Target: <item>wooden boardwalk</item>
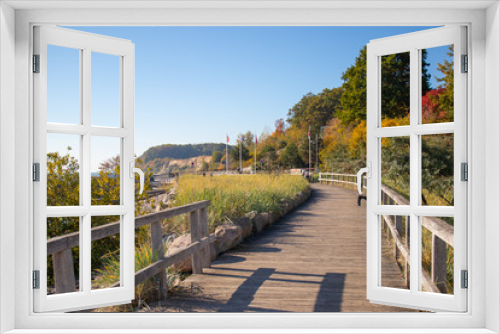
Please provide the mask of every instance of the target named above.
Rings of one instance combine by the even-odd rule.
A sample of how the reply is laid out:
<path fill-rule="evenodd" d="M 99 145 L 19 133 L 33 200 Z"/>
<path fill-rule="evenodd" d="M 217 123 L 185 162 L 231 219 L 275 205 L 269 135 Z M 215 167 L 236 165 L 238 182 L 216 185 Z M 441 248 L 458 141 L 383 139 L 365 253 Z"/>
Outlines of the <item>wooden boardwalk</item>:
<path fill-rule="evenodd" d="M 180 291 L 170 295 L 169 299 L 162 300 L 160 305 L 152 307 L 148 312 L 407 312 L 412 310 L 372 304 L 366 299 L 366 206 L 358 207 L 356 203 L 357 195 L 354 190 L 315 184 L 310 200 L 280 221 L 270 226 L 259 234 L 249 238 L 236 248 L 224 254 L 211 264 L 211 268 L 204 271 L 204 275 L 192 275 L 182 283 Z M 383 282 L 395 287 L 404 287 L 404 278 L 394 258 L 388 255 L 383 257 Z M 390 244 L 385 240 L 383 253 L 390 254 Z"/>

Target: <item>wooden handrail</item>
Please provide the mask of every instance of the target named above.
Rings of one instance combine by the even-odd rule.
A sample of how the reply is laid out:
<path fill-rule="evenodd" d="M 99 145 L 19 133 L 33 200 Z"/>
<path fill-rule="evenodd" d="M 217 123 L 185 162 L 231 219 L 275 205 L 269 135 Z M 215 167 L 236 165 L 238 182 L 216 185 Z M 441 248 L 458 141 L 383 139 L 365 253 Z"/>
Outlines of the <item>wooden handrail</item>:
<path fill-rule="evenodd" d="M 140 216 L 135 218 L 135 228 L 150 224 L 156 221 L 171 218 L 183 214 L 192 212 L 210 206 L 210 201 L 206 200 L 189 204 L 182 206 L 170 208 L 159 212 Z M 47 240 L 47 255 L 75 247 L 79 246 L 79 232 L 75 232 L 52 238 Z M 119 221 L 91 228 L 91 240 L 94 241 L 120 233 L 120 223 Z"/>
<path fill-rule="evenodd" d="M 194 254 L 198 252 L 204 247 L 208 245 L 210 241 L 210 237 L 206 237 L 199 240 L 172 254 L 167 257 L 161 259 L 139 270 L 135 274 L 135 284 L 137 285 L 142 283 L 151 277 L 161 273 L 162 271 L 175 264 L 181 262 L 190 257 Z M 116 287 L 120 286 L 120 282 L 117 282 L 110 287 Z"/>
<path fill-rule="evenodd" d="M 426 291 L 435 292 L 439 292 L 444 289 L 443 283 L 446 279 L 446 263 L 447 255 L 446 244 L 454 248 L 454 227 L 443 220 L 435 217 L 422 217 L 421 223 L 432 235 L 432 247 L 431 270 L 430 276 L 422 266 L 422 285 Z M 406 237 L 403 241 L 401 234 L 402 226 L 401 217 L 395 223 L 393 217 L 384 215 L 382 223 L 388 227 L 394 241 L 394 253 L 396 257 L 399 251 L 405 260 L 407 285 L 409 281 L 408 273 L 409 271 L 409 250 L 408 246 L 410 238 L 409 229 L 407 225 Z M 381 185 L 381 199 L 382 205 L 410 205 L 410 201 L 394 190 L 384 185 Z M 319 182 L 334 182 L 342 184 L 346 184 L 356 187 L 356 175 L 350 174 L 326 173 L 319 173 Z M 345 181 L 344 178 L 355 176 L 354 181 Z M 337 179 L 328 177 L 328 176 L 337 177 Z M 409 216 L 406 221 L 409 222 Z M 363 181 L 363 188 L 365 188 Z"/>
<path fill-rule="evenodd" d="M 191 257 L 193 273 L 203 273 L 203 269 L 210 266 L 210 257 L 207 209 L 211 204 L 210 200 L 205 200 L 178 207 L 170 208 L 159 212 L 141 216 L 135 219 L 135 228 L 150 224 L 151 246 L 152 253 L 156 252 L 159 258 L 156 262 L 140 270 L 135 273 L 136 285 L 141 283 L 150 277 L 158 276 L 160 294 L 166 297 L 168 292 L 167 280 L 165 271 L 168 267 L 186 259 L 186 257 Z M 79 231 L 50 239 L 47 242 L 47 255 L 52 254 L 55 280 L 56 293 L 62 293 L 75 291 L 75 283 L 73 261 L 71 249 L 79 244 Z M 190 214 L 191 244 L 169 256 L 164 256 L 161 221 L 182 214 Z M 120 233 L 120 221 L 91 228 L 91 241 L 97 240 Z M 120 282 L 116 282 L 112 286 L 120 286 Z"/>

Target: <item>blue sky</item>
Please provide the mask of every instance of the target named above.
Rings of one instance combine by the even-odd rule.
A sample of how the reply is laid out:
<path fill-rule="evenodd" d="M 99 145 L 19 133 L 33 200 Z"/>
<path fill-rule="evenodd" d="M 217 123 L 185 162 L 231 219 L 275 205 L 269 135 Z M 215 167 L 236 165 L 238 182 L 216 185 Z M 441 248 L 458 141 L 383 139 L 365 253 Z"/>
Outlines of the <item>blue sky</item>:
<path fill-rule="evenodd" d="M 304 94 L 321 92 L 324 88 L 339 87 L 342 83 L 341 75 L 347 67 L 352 65 L 361 48 L 373 39 L 422 30 L 430 27 L 69 27 L 73 29 L 132 40 L 135 45 L 136 54 L 135 111 L 135 151 L 138 155 L 151 146 L 167 143 L 183 144 L 187 143 L 224 142 L 227 131 L 233 144 L 238 133 L 250 130 L 259 133 L 272 130 L 275 120 L 286 117 L 287 112 Z M 117 106 L 117 63 L 113 56 L 93 55 L 93 60 L 100 63 L 93 64 L 92 95 L 93 125 L 112 125 Z M 66 64 L 68 69 L 61 72 L 61 79 L 54 75 L 49 78 L 49 88 L 52 80 L 61 82 L 53 84 L 64 98 L 52 104 L 53 116 L 57 118 L 67 117 L 68 110 L 56 107 L 75 95 L 75 87 L 70 84 L 64 84 L 63 76 L 75 70 L 75 61 L 70 64 L 54 54 L 53 61 L 62 69 Z M 429 60 L 434 60 L 430 73 L 436 76 L 435 65 L 437 60 L 443 59 L 445 47 L 429 55 Z M 51 105 L 49 89 L 49 110 Z"/>

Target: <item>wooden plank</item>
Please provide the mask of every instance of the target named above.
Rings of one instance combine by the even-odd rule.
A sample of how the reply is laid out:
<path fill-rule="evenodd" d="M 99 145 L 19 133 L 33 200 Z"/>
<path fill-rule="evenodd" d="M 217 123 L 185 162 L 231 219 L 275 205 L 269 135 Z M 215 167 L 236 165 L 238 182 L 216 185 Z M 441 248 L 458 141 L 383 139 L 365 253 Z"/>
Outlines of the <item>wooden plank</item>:
<path fill-rule="evenodd" d="M 156 221 L 151 224 L 150 231 L 151 246 L 152 252 L 157 254 L 159 260 L 164 258 L 163 235 L 161 221 Z M 156 276 L 158 280 L 158 289 L 161 297 L 165 299 L 168 295 L 168 287 L 166 271 L 164 270 L 159 272 Z"/>
<path fill-rule="evenodd" d="M 56 292 L 58 294 L 62 293 L 75 292 L 76 288 L 75 281 L 74 266 L 72 253 L 72 249 L 67 249 L 53 254 L 53 266 L 55 282 Z"/>
<path fill-rule="evenodd" d="M 432 282 L 437 283 L 441 283 L 446 281 L 447 257 L 446 243 L 434 234 L 432 236 L 432 251 L 431 270 L 431 274 Z"/>
<path fill-rule="evenodd" d="M 191 244 L 185 248 L 174 253 L 164 258 L 153 263 L 146 267 L 141 269 L 135 273 L 135 285 L 141 284 L 148 279 L 165 270 L 169 267 L 182 261 L 189 257 L 196 252 L 197 252 L 206 244 L 210 243 L 210 237 L 205 237 Z M 120 282 L 116 282 L 110 287 L 115 287 L 120 286 Z"/>
<path fill-rule="evenodd" d="M 381 190 L 387 197 L 393 201 L 393 205 L 409 205 L 409 201 L 401 195 L 390 188 L 384 185 L 381 185 Z"/>
<path fill-rule="evenodd" d="M 432 217 L 422 217 L 422 225 L 427 229 L 453 248 L 454 244 L 454 230 L 453 226 L 452 226 L 440 219 Z"/>
<path fill-rule="evenodd" d="M 202 237 L 199 215 L 199 211 L 195 211 L 190 214 L 191 239 L 192 244 Z M 202 274 L 203 272 L 202 258 L 199 252 L 196 252 L 191 255 L 192 263 L 192 274 Z"/>
<path fill-rule="evenodd" d="M 202 208 L 209 207 L 210 205 L 210 200 L 201 201 L 182 206 L 167 209 L 159 212 L 141 216 L 135 219 L 135 228 L 149 224 L 157 220 L 161 220 L 171 218 L 179 215 L 193 212 L 198 210 Z"/>
<path fill-rule="evenodd" d="M 199 217 L 200 221 L 199 221 L 201 232 L 201 237 L 208 237 L 209 235 L 208 224 L 208 215 L 207 208 L 203 208 L 199 210 Z M 200 254 L 202 266 L 202 268 L 209 268 L 210 266 L 211 259 L 210 254 L 210 247 L 211 246 L 207 245 L 201 250 Z"/>

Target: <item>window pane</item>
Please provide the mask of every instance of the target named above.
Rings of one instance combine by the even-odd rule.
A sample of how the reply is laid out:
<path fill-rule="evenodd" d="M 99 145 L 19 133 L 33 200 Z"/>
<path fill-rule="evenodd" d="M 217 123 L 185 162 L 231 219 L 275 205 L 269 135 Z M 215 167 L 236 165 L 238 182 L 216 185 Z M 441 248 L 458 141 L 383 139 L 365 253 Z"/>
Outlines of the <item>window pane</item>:
<path fill-rule="evenodd" d="M 120 164 L 121 138 L 111 137 L 101 137 L 93 136 L 91 139 L 91 169 L 92 185 L 91 189 L 92 193 L 92 205 L 120 205 Z"/>
<path fill-rule="evenodd" d="M 121 85 L 120 84 L 121 77 L 120 72 L 120 63 L 121 57 L 94 52 L 92 52 L 91 59 L 91 124 L 95 126 L 120 127 L 121 123 L 120 114 L 121 105 L 120 96 Z"/>
<path fill-rule="evenodd" d="M 410 124 L 409 114 L 410 110 L 410 52 L 394 54 L 381 57 L 381 126 L 386 127 L 408 125 Z"/>
<path fill-rule="evenodd" d="M 392 137 L 390 138 L 381 138 L 381 177 L 382 183 L 381 188 L 382 192 L 381 197 L 381 205 L 408 205 L 410 196 L 410 137 Z"/>
<path fill-rule="evenodd" d="M 410 264 L 409 239 L 410 235 L 410 217 L 404 216 L 389 216 L 385 215 L 381 217 L 381 280 L 381 287 L 387 287 L 403 289 L 409 289 L 410 275 L 409 276 Z"/>
<path fill-rule="evenodd" d="M 438 135 L 428 135 L 422 136 L 422 196 L 421 200 L 423 205 L 444 206 L 454 206 L 454 134 L 440 134 Z"/>
<path fill-rule="evenodd" d="M 422 101 L 421 105 L 422 111 L 422 124 L 449 122 L 454 122 L 454 54 L 453 45 L 437 47 L 422 50 L 423 65 L 422 68 Z"/>
<path fill-rule="evenodd" d="M 422 217 L 421 228 L 422 237 L 421 241 L 422 245 L 422 284 L 421 291 L 450 294 L 453 294 L 454 282 L 454 250 L 450 243 L 453 243 L 454 231 L 454 219 L 450 217 Z"/>
<path fill-rule="evenodd" d="M 80 217 L 63 217 L 61 218 L 47 218 L 47 294 L 58 294 L 79 291 L 80 258 L 79 247 L 79 241 Z"/>
<path fill-rule="evenodd" d="M 92 290 L 112 287 L 112 285 L 120 281 L 120 234 L 121 216 L 94 216 L 91 218 L 92 232 L 91 257 L 92 265 Z M 113 235 L 107 236 L 110 232 L 108 231 L 112 231 Z"/>
<path fill-rule="evenodd" d="M 75 135 L 47 133 L 47 206 L 76 206 L 80 205 L 80 189 L 79 185 L 80 177 L 80 169 L 79 165 L 80 155 L 80 136 Z"/>
<path fill-rule="evenodd" d="M 47 45 L 47 122 L 57 123 L 80 124 L 80 57 L 81 51 L 78 49 L 73 49 L 59 46 Z"/>

